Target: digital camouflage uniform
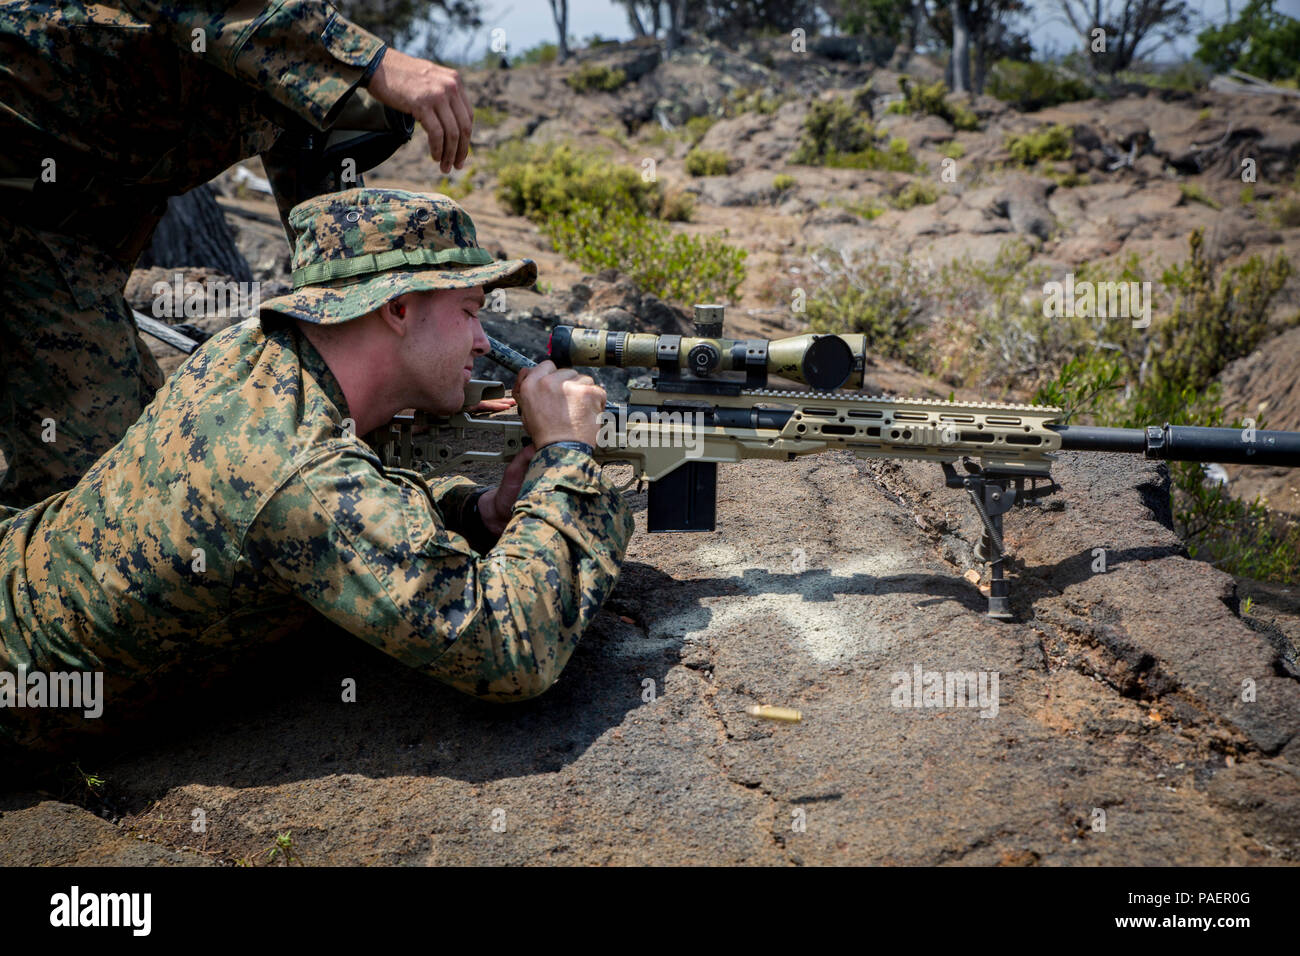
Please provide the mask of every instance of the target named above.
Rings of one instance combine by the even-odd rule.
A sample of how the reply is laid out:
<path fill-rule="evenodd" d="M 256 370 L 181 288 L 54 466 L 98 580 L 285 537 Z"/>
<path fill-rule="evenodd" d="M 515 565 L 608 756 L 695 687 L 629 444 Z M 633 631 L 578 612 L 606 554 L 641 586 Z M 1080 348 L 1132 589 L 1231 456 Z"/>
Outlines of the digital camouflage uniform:
<path fill-rule="evenodd" d="M 469 504 L 476 485 L 461 476 L 427 481 L 412 472 L 384 467 L 368 445 L 344 429 L 348 403 L 334 375 L 288 314 L 335 323 L 407 290 L 531 284 L 537 273 L 531 260 L 496 261 L 477 245 L 472 221 L 447 197 L 367 189 L 322 196 L 296 208 L 295 293 L 263 303 L 262 317 L 231 327 L 201 346 L 168 381 L 119 445 L 95 464 L 77 485 L 0 523 L 0 671 L 104 671 L 104 715 L 95 721 L 67 711 L 0 708 L 0 734 L 31 748 L 78 723 L 106 729 L 151 698 L 199 683 L 211 666 L 302 622 L 308 607 L 411 667 L 473 695 L 497 702 L 539 695 L 555 680 L 615 583 L 634 524 L 629 508 L 587 451 L 552 444 L 539 449 L 529 466 L 509 523 L 497 541 L 488 536 L 478 554 L 466 538 L 483 539 L 486 529 Z"/>
<path fill-rule="evenodd" d="M 127 277 L 165 210 L 167 200 L 211 179 L 239 160 L 262 153 L 283 214 L 296 168 L 277 155 L 283 129 L 327 128 L 356 87 L 367 82 L 386 49 L 380 39 L 340 17 L 328 3 L 291 0 L 276 3 L 170 2 L 123 0 L 101 4 L 0 2 L 0 370 L 0 447 L 9 469 L 0 482 L 0 505 L 25 506 L 72 485 L 133 423 L 163 379 L 156 363 L 138 336 L 122 293 Z"/>

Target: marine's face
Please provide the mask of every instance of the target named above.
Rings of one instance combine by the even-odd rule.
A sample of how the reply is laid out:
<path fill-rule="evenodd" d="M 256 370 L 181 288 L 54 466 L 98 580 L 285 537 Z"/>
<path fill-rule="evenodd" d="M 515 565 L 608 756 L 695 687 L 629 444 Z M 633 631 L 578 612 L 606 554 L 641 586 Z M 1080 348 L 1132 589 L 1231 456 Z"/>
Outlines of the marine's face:
<path fill-rule="evenodd" d="M 410 331 L 404 352 L 407 373 L 416 387 L 413 406 L 432 413 L 450 414 L 459 410 L 464 402 L 464 388 L 470 377 L 475 356 L 489 352 L 489 343 L 478 318 L 478 312 L 485 300 L 484 289 L 480 286 L 467 289 L 445 290 L 415 293 L 402 297 L 407 306 Z"/>

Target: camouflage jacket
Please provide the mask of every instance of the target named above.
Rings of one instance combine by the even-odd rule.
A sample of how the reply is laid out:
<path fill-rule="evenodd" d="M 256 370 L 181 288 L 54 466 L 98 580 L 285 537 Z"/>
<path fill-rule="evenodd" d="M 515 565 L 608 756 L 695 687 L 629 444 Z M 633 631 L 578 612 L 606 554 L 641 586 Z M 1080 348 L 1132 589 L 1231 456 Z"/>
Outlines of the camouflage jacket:
<path fill-rule="evenodd" d="M 157 0 L 112 0 L 104 4 L 0 2 L 0 180 L 35 183 L 32 225 L 54 235 L 86 235 L 130 269 L 165 209 L 166 199 L 204 183 L 238 161 L 270 150 L 285 127 L 327 129 L 351 92 L 366 81 L 386 48 L 382 40 L 340 16 L 330 4 L 313 0 L 236 4 L 212 0 L 184 4 Z M 266 163 L 278 195 L 288 191 L 275 181 L 293 173 Z M 75 258 L 76 245 L 55 243 L 55 257 Z M 12 209 L 15 190 L 3 190 L 3 209 Z M 69 260 L 64 271 L 75 285 L 79 268 Z M 53 182 L 46 181 L 48 161 L 53 161 Z M 73 290 L 80 300 L 90 286 Z M 284 210 L 295 200 L 280 200 Z"/>
<path fill-rule="evenodd" d="M 105 712 L 92 731 L 149 699 L 196 681 L 241 648 L 295 628 L 316 611 L 402 662 L 467 693 L 497 702 L 526 699 L 550 687 L 613 587 L 635 523 L 628 507 L 588 453 L 565 448 L 543 447 L 531 462 L 507 529 L 485 555 L 470 548 L 462 510 L 476 485 L 461 476 L 428 482 L 412 472 L 384 468 L 369 446 L 343 428 L 349 413 L 342 390 L 317 351 L 292 325 L 262 329 L 256 319 L 231 327 L 205 344 L 169 379 L 140 419 L 76 486 L 0 523 L 0 672 L 102 671 Z M 0 734 L 31 745 L 55 715 L 0 708 Z"/>

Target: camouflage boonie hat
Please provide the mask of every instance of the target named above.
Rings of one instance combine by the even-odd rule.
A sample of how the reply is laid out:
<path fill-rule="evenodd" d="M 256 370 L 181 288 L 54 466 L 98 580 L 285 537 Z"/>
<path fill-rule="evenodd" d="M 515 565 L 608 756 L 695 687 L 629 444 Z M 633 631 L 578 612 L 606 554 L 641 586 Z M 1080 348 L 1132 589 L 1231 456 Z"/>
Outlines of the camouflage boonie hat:
<path fill-rule="evenodd" d="M 377 188 L 359 188 L 317 196 L 294 207 L 288 217 L 296 237 L 292 263 L 294 292 L 262 302 L 259 308 L 320 324 L 336 324 L 363 316 L 403 293 L 484 286 L 486 293 L 494 288 L 531 285 L 536 281 L 537 267 L 529 258 L 499 261 L 477 244 L 475 226 L 467 213 L 448 196 Z"/>

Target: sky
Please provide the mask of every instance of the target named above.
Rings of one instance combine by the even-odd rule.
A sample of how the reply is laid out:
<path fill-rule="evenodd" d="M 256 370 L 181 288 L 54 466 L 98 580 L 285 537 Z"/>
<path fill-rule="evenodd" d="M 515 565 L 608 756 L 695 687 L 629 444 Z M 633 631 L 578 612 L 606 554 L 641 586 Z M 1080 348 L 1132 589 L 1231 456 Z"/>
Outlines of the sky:
<path fill-rule="evenodd" d="M 519 52 L 543 42 L 555 42 L 556 31 L 548 0 L 484 0 L 484 28 L 473 33 L 459 32 L 446 42 L 445 58 L 463 62 L 477 58 L 486 52 L 493 28 L 500 28 L 510 51 Z M 632 35 L 623 7 L 608 0 L 569 0 L 569 36 L 581 41 L 596 33 L 605 38 L 630 39 Z M 1030 35 L 1038 55 L 1067 52 L 1077 46 L 1075 35 L 1057 14 L 1055 0 L 1030 0 L 1034 10 Z M 1225 0 L 1190 0 L 1189 6 L 1199 18 L 1216 24 L 1225 20 Z M 1194 36 L 1199 27 L 1168 49 L 1153 50 L 1157 59 L 1173 62 L 1188 58 L 1195 46 Z M 1275 9 L 1300 18 L 1300 0 L 1279 0 Z M 1239 12 L 1247 0 L 1233 0 L 1232 9 Z"/>

